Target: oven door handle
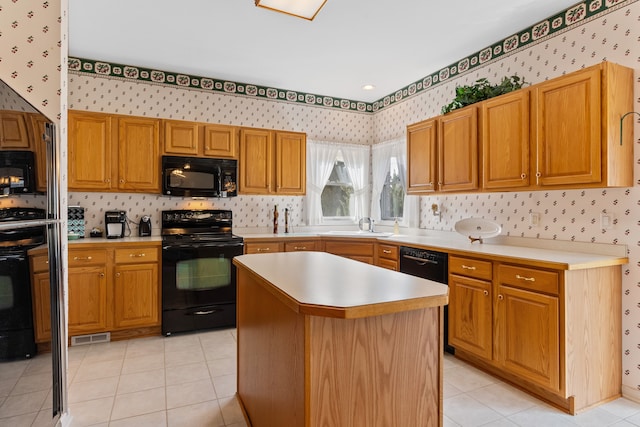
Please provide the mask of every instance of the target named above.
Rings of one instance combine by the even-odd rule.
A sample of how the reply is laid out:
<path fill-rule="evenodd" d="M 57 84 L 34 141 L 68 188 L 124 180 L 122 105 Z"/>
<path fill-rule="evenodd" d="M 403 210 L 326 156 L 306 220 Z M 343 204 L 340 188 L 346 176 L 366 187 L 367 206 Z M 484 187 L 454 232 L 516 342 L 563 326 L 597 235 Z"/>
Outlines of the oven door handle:
<path fill-rule="evenodd" d="M 232 247 L 243 247 L 243 242 L 237 243 L 224 243 L 220 242 L 212 243 L 192 242 L 194 243 L 174 244 L 162 246 L 162 250 L 181 249 L 196 249 L 200 248 L 221 247 L 227 248 Z"/>
<path fill-rule="evenodd" d="M 402 256 L 403 258 L 415 261 L 420 265 L 424 265 L 428 263 L 433 264 L 438 264 L 438 261 L 433 261 L 435 260 L 421 258 L 409 255 L 403 254 Z"/>

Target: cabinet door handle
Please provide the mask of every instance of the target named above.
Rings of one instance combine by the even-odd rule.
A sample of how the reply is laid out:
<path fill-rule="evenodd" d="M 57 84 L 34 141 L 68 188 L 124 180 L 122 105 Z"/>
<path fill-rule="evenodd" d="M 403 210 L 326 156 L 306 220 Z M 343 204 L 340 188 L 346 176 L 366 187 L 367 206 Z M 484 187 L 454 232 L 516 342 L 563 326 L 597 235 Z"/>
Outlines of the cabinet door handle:
<path fill-rule="evenodd" d="M 105 181 L 106 183 L 110 183 L 111 181 L 108 177 Z"/>
<path fill-rule="evenodd" d="M 305 250 L 307 249 L 306 246 L 300 247 L 295 246 L 294 249 L 295 250 Z"/>
<path fill-rule="evenodd" d="M 539 178 L 542 176 L 541 172 L 536 172 L 536 177 Z"/>
<path fill-rule="evenodd" d="M 499 294 L 498 296 L 498 300 L 503 300 L 504 296 L 503 298 L 503 295 Z"/>
<path fill-rule="evenodd" d="M 521 276 L 518 274 L 516 274 L 516 278 L 522 280 L 526 281 L 535 282 L 535 278 L 533 277 L 529 277 Z"/>
<path fill-rule="evenodd" d="M 116 272 L 116 276 L 118 279 L 121 275 L 121 274 L 119 271 L 117 274 Z"/>
<path fill-rule="evenodd" d="M 484 296 L 488 296 L 489 294 L 490 293 L 486 290 L 483 291 Z"/>
<path fill-rule="evenodd" d="M 100 272 L 99 277 L 104 278 L 105 277 L 105 273 L 101 273 Z"/>
<path fill-rule="evenodd" d="M 527 175 L 524 173 L 521 174 L 521 179 L 524 179 L 522 180 L 526 179 Z"/>
<path fill-rule="evenodd" d="M 257 252 L 269 252 L 270 250 L 270 248 L 266 247 L 268 248 L 257 248 Z"/>
<path fill-rule="evenodd" d="M 476 270 L 476 268 L 477 267 L 473 266 L 462 265 L 462 268 L 465 269 L 472 270 Z"/>
<path fill-rule="evenodd" d="M 131 257 L 145 257 L 146 255 L 145 253 L 141 253 L 135 254 L 133 253 L 128 255 Z"/>
<path fill-rule="evenodd" d="M 391 254 L 391 250 L 388 250 L 384 249 L 381 251 L 385 254 Z"/>
<path fill-rule="evenodd" d="M 92 260 L 92 256 L 82 257 L 75 256 L 74 259 L 74 261 L 88 261 Z"/>

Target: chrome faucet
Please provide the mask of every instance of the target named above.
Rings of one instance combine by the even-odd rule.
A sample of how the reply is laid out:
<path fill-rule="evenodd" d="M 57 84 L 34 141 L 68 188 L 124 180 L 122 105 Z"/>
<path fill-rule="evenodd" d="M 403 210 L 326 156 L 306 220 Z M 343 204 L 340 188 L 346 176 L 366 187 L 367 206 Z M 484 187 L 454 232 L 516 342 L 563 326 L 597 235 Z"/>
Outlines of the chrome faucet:
<path fill-rule="evenodd" d="M 375 231 L 374 227 L 375 221 L 372 219 L 370 219 L 370 232 L 374 233 Z"/>

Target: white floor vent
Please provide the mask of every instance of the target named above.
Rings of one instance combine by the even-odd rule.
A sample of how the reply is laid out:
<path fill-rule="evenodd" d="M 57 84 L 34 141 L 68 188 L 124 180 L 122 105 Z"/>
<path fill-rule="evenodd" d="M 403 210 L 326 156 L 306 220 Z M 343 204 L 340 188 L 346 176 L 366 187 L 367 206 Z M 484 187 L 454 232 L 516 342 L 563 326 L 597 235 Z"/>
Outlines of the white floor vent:
<path fill-rule="evenodd" d="M 110 331 L 105 333 L 99 333 L 87 335 L 75 336 L 71 337 L 71 346 L 75 346 L 82 345 L 98 343 L 110 342 Z"/>

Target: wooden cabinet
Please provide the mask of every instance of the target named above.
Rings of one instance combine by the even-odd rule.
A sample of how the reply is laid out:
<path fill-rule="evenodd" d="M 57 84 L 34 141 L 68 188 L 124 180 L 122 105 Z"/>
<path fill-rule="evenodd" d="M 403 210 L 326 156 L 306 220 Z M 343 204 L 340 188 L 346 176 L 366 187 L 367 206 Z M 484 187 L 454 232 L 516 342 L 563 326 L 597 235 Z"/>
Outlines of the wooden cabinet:
<path fill-rule="evenodd" d="M 496 340 L 496 361 L 507 371 L 557 393 L 560 389 L 560 320 L 558 290 L 558 273 L 516 266 L 500 265 L 498 268 Z"/>
<path fill-rule="evenodd" d="M 450 113 L 440 117 L 438 125 L 438 190 L 443 192 L 456 191 L 466 191 L 478 189 L 478 149 L 477 126 L 477 106 L 470 106 Z"/>
<path fill-rule="evenodd" d="M 477 106 L 471 106 L 439 117 L 408 126 L 407 130 L 408 182 L 408 194 L 420 194 L 438 191 L 443 192 L 473 190 L 478 189 L 478 151 L 477 124 Z"/>
<path fill-rule="evenodd" d="M 30 150 L 31 146 L 25 113 L 12 111 L 0 111 L 0 150 Z"/>
<path fill-rule="evenodd" d="M 436 190 L 437 175 L 437 119 L 430 119 L 408 126 L 407 129 L 407 147 L 408 169 L 407 174 L 408 178 L 407 189 L 407 194 L 419 194 L 433 192 Z"/>
<path fill-rule="evenodd" d="M 155 193 L 160 193 L 159 129 L 160 121 L 156 119 L 133 117 L 120 117 L 118 121 L 118 190 Z"/>
<path fill-rule="evenodd" d="M 160 255 L 158 247 L 137 247 L 133 248 L 115 249 L 115 263 L 113 289 L 114 304 L 113 325 L 114 329 L 152 326 L 160 324 L 160 308 L 159 281 L 158 276 Z"/>
<path fill-rule="evenodd" d="M 376 265 L 395 271 L 399 271 L 399 249 L 396 245 L 377 243 L 376 246 Z"/>
<path fill-rule="evenodd" d="M 466 191 L 538 190 L 548 188 L 633 187 L 633 120 L 620 126 L 621 115 L 633 110 L 633 70 L 613 63 L 604 62 L 594 66 L 433 118 L 407 126 L 408 183 L 407 190 L 409 194 L 420 194 L 432 192 Z M 478 183 L 478 172 L 482 178 L 480 187 Z M 478 120 L 476 109 L 480 111 Z"/>
<path fill-rule="evenodd" d="M 318 240 L 298 240 L 290 241 L 288 240 L 284 242 L 284 248 L 285 252 L 311 251 L 316 251 L 320 247 Z"/>
<path fill-rule="evenodd" d="M 529 127 L 530 114 L 528 90 L 521 90 L 494 98 L 481 103 L 480 117 L 482 162 L 482 189 L 497 190 L 527 188 L 530 184 L 530 150 Z"/>
<path fill-rule="evenodd" d="M 492 327 L 493 321 L 492 262 L 477 259 L 449 256 L 449 288 L 450 292 L 449 309 L 449 343 L 456 348 L 463 349 L 491 361 L 493 349 L 493 334 Z"/>
<path fill-rule="evenodd" d="M 50 289 L 48 263 L 48 256 L 45 249 L 44 253 L 39 252 L 30 257 L 31 278 L 32 300 L 32 306 L 34 322 L 35 343 L 41 343 L 46 342 L 51 340 Z"/>
<path fill-rule="evenodd" d="M 194 156 L 199 154 L 200 139 L 200 125 L 194 122 L 171 120 L 163 120 L 163 154 L 170 155 L 187 155 Z"/>
<path fill-rule="evenodd" d="M 244 248 L 244 253 L 246 254 L 265 253 L 280 252 L 284 251 L 284 243 L 281 241 L 269 241 L 249 242 L 245 241 Z"/>
<path fill-rule="evenodd" d="M 323 240 L 323 251 L 370 264 L 374 264 L 375 247 L 375 243 L 369 239 L 359 238 L 357 240 L 346 238 L 344 239 L 328 238 Z"/>
<path fill-rule="evenodd" d="M 633 109 L 633 70 L 614 64 L 605 62 L 532 87 L 533 137 L 537 150 L 535 167 L 538 187 L 568 187 L 633 186 L 631 157 L 633 153 L 632 123 L 628 123 L 622 139 L 620 135 L 620 117 Z"/>
<path fill-rule="evenodd" d="M 201 156 L 219 158 L 237 158 L 237 139 L 238 128 L 233 126 L 173 120 L 163 120 L 163 154 L 172 155 L 178 155 Z"/>
<path fill-rule="evenodd" d="M 110 243 L 106 245 L 84 243 L 72 245 L 69 249 L 68 290 L 68 336 L 73 336 L 107 332 L 111 332 L 111 340 L 154 334 L 160 332 L 160 314 L 161 310 L 159 273 L 161 260 L 159 244 L 119 243 Z M 48 259 L 46 249 L 39 249 L 30 255 L 35 335 L 38 343 L 50 341 L 50 309 Z"/>
<path fill-rule="evenodd" d="M 156 119 L 83 112 L 69 111 L 69 136 L 68 140 L 69 162 L 69 189 L 88 191 L 114 191 L 160 193 L 159 139 L 160 121 Z"/>
<path fill-rule="evenodd" d="M 43 192 L 46 191 L 47 183 L 47 148 L 46 143 L 43 138 L 45 131 L 45 124 L 50 122 L 47 118 L 40 114 L 33 113 L 28 115 L 29 123 L 33 141 L 33 146 L 35 161 L 35 167 L 36 189 Z"/>
<path fill-rule="evenodd" d="M 105 331 L 108 327 L 108 315 L 107 284 L 109 279 L 107 268 L 107 251 L 103 249 L 69 249 L 68 289 L 68 336 L 88 334 Z"/>
<path fill-rule="evenodd" d="M 247 129 L 240 130 L 239 190 L 243 194 L 271 194 L 302 195 L 306 194 L 306 135 L 302 133 L 273 131 L 260 129 Z"/>

